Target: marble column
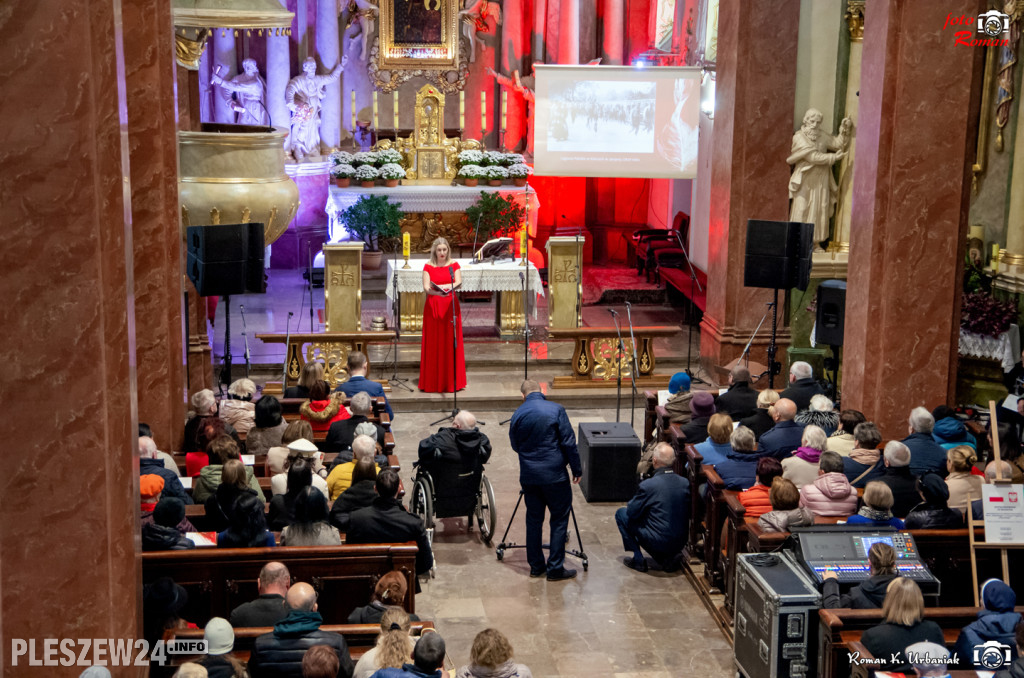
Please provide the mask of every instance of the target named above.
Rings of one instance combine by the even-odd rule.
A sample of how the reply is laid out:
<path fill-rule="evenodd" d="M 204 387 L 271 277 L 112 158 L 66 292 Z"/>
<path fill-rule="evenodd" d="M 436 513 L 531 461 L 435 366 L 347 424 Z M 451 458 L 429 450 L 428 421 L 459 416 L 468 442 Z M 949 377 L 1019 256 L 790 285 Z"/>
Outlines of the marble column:
<path fill-rule="evenodd" d="M 865 13 L 860 114 L 852 216 L 850 258 L 845 324 L 843 406 L 858 409 L 878 424 L 884 438 L 904 436 L 909 409 L 918 405 L 953 404 L 956 378 L 961 282 L 976 119 L 984 50 L 957 45 L 950 30 L 942 31 L 947 16 L 977 15 L 978 2 L 966 0 L 937 3 L 871 0 Z"/>
<path fill-rule="evenodd" d="M 506 0 L 502 6 L 503 18 L 502 25 L 496 28 L 500 39 L 500 71 L 509 74 L 518 69 L 523 75 L 529 74 L 529 68 L 524 70 L 522 57 L 528 45 L 528 37 L 524 33 L 524 0 Z M 524 99 L 516 92 L 507 92 L 507 125 L 504 137 L 504 147 L 510 151 L 515 150 L 521 152 L 526 150 L 527 121 L 528 107 Z M 498 104 L 500 110 L 500 98 Z"/>
<path fill-rule="evenodd" d="M 1006 247 L 1001 249 L 998 265 L 1001 276 L 994 281 L 994 287 L 1018 294 L 1024 291 L 1024 162 L 1016 162 L 1017 159 L 1024 159 L 1024 116 L 1018 113 L 1014 140 L 1012 169 L 1008 199 L 1009 204 L 1007 216 L 1006 239 Z"/>
<path fill-rule="evenodd" d="M 839 197 L 831 246 L 840 252 L 849 252 L 851 215 L 853 198 L 853 174 L 859 114 L 861 74 L 861 64 L 863 52 L 864 15 L 865 1 L 850 0 L 845 16 L 850 39 L 850 52 L 847 73 L 847 83 L 845 99 L 845 116 L 850 118 L 853 123 L 852 132 L 847 154 L 841 161 L 839 168 Z M 838 119 L 833 127 L 838 130 Z"/>
<path fill-rule="evenodd" d="M 579 64 L 580 41 L 579 16 L 579 0 L 561 0 L 558 7 L 559 15 L 558 64 Z"/>
<path fill-rule="evenodd" d="M 149 424 L 159 448 L 165 450 L 180 450 L 185 414 L 185 368 L 183 356 L 183 288 L 182 242 L 179 220 L 174 86 L 175 70 L 173 32 L 169 5 L 154 5 L 148 0 L 121 0 L 125 23 L 134 29 L 125 33 L 125 75 L 127 89 L 134 272 L 136 357 L 139 373 L 145 375 L 146 387 L 138 391 L 138 419 Z"/>
<path fill-rule="evenodd" d="M 611 65 L 622 65 L 623 61 L 624 41 L 624 0 L 603 0 L 603 29 L 601 53 L 602 59 L 602 64 Z"/>
<path fill-rule="evenodd" d="M 266 72 L 267 94 L 267 105 L 271 120 L 273 126 L 287 129 L 290 125 L 290 116 L 285 101 L 285 92 L 290 76 L 289 37 L 283 33 L 283 29 L 275 29 L 267 35 L 267 57 Z"/>
<path fill-rule="evenodd" d="M 0 671 L 7 678 L 78 675 L 82 668 L 31 668 L 24 657 L 13 667 L 12 638 L 34 639 L 38 649 L 46 638 L 139 638 L 142 631 L 139 520 L 132 241 L 126 91 L 121 0 L 101 0 L 71 5 L 60 0 L 6 4 L 3 15 L 5 58 L 0 64 L 0 76 L 9 105 L 4 108 L 5 135 L 0 145 L 0 187 L 5 213 L 5 240 L 0 256 L 1 327 L 0 360 L 5 367 L 0 403 L 10 424 L 5 432 L 4 474 L 0 489 L 0 542 L 4 544 L 0 588 L 0 636 L 4 643 Z M 131 26 L 153 44 L 163 44 L 149 22 Z M 143 676 L 147 669 L 121 669 L 118 675 Z M 170 35 L 170 22 L 160 28 Z"/>
<path fill-rule="evenodd" d="M 722 0 L 719 7 L 718 60 L 716 83 L 716 103 L 712 144 L 709 232 L 707 307 L 701 326 L 701 357 L 720 367 L 739 356 L 760 320 L 773 293 L 764 289 L 748 288 L 743 285 L 747 219 L 788 220 L 788 167 L 784 161 L 791 149 L 793 108 L 796 84 L 797 31 L 777 32 L 763 30 L 766 25 L 798 26 L 800 0 L 748 3 L 741 0 Z M 751 360 L 764 363 L 769 334 L 765 325 L 751 347 Z M 789 339 L 784 310 L 780 308 L 777 359 L 782 361 Z"/>
<path fill-rule="evenodd" d="M 316 49 L 320 64 L 325 73 L 331 73 L 340 61 L 340 42 L 337 0 L 316 0 Z M 340 79 L 326 85 L 321 111 L 321 146 L 324 150 L 331 151 L 338 149 L 341 137 L 341 102 L 342 80 Z"/>
<path fill-rule="evenodd" d="M 237 74 L 237 63 L 236 44 L 232 29 L 214 29 L 212 43 L 213 50 L 209 57 L 211 61 L 211 74 L 216 72 L 220 68 L 219 76 L 225 80 L 229 80 Z M 223 89 L 212 85 L 214 120 L 219 123 L 235 123 L 237 114 L 231 109 L 229 99 Z"/>
<path fill-rule="evenodd" d="M 532 61 L 537 62 L 545 62 L 547 58 L 545 54 L 545 29 L 547 22 L 547 0 L 533 0 L 533 10 L 534 8 L 532 27 Z"/>

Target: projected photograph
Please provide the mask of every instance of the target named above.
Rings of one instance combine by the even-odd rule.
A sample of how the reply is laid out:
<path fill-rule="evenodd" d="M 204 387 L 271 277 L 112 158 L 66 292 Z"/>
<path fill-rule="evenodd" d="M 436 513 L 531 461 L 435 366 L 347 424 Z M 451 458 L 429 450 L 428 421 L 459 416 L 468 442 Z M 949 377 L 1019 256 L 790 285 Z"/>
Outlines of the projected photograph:
<path fill-rule="evenodd" d="M 655 143 L 655 118 L 656 82 L 617 82 L 584 80 L 554 85 L 548 94 L 550 101 L 550 123 L 546 132 L 547 150 L 559 152 L 653 153 Z"/>
<path fill-rule="evenodd" d="M 687 81 L 681 80 L 676 82 L 673 89 L 675 105 L 672 115 L 658 136 L 658 153 L 674 167 L 681 171 L 685 171 L 697 163 L 699 130 L 686 111 L 692 91 L 696 98 L 700 93 Z"/>

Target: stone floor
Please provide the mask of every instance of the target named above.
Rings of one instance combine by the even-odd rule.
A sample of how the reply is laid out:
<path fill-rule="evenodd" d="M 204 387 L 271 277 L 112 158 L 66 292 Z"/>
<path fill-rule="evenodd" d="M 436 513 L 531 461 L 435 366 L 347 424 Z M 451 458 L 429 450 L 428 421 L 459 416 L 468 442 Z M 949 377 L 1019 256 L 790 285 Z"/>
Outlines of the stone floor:
<path fill-rule="evenodd" d="M 448 653 L 456 667 L 467 663 L 473 636 L 486 627 L 498 628 L 510 638 L 517 660 L 528 665 L 536 678 L 613 676 L 617 678 L 665 678 L 688 675 L 722 677 L 734 675 L 732 649 L 682 572 L 670 575 L 652 570 L 644 575 L 626 568 L 613 514 L 621 504 L 586 502 L 578 487 L 574 486 L 574 507 L 590 569 L 584 573 L 578 559 L 567 555 L 566 566 L 580 570 L 577 579 L 558 583 L 529 578 L 524 548 L 506 550 L 502 561 L 497 560 L 494 548 L 481 542 L 477 529 L 467 534 L 464 518 L 441 521 L 435 536 L 436 577 L 423 583 L 423 592 L 416 597 L 418 615 L 433 620 L 448 644 Z M 494 544 L 500 541 L 518 497 L 518 461 L 508 442 L 507 428 L 498 424 L 512 413 L 505 411 L 474 411 L 492 442 L 493 454 L 485 472 L 495 488 L 498 520 Z M 411 487 L 412 464 L 419 440 L 433 430 L 428 424 L 444 414 L 398 412 L 392 428 L 406 486 Z M 615 421 L 615 410 L 571 409 L 567 412 L 574 426 L 586 421 Z M 521 506 L 508 534 L 508 542 L 525 543 L 525 509 Z M 570 523 L 570 548 L 576 548 L 576 535 Z"/>

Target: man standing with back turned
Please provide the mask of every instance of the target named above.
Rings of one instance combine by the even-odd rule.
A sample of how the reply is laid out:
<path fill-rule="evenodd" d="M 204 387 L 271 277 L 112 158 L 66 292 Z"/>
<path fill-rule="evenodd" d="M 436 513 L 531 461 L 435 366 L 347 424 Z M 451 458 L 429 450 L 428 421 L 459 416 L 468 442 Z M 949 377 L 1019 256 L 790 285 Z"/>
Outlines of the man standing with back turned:
<path fill-rule="evenodd" d="M 580 482 L 582 471 L 574 433 L 564 408 L 558 404 L 547 401 L 536 381 L 526 379 L 521 386 L 524 402 L 513 415 L 509 432 L 512 448 L 520 457 L 520 482 L 526 505 L 526 545 L 531 577 L 547 576 L 549 582 L 575 578 L 576 570 L 564 568 L 565 545 L 572 500 L 572 491 L 566 468 L 567 463 L 572 471 L 572 483 Z M 549 556 L 545 565 L 542 544 L 542 538 L 545 509 L 550 511 L 550 543 Z"/>

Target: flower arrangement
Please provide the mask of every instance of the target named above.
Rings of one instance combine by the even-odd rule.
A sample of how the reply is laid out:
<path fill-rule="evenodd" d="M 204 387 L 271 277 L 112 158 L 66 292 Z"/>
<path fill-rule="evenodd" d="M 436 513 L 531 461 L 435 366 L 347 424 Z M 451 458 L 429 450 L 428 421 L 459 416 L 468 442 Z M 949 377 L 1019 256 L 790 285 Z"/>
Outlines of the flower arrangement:
<path fill-rule="evenodd" d="M 340 164 L 336 164 L 331 168 L 330 173 L 331 177 L 336 179 L 339 178 L 352 178 L 356 173 L 356 169 L 351 164 L 345 163 Z"/>
<path fill-rule="evenodd" d="M 503 159 L 506 154 L 498 151 L 485 151 L 482 155 L 482 160 L 480 164 L 484 166 L 499 166 L 503 164 Z"/>
<path fill-rule="evenodd" d="M 461 166 L 458 172 L 458 176 L 467 179 L 477 179 L 486 178 L 486 173 L 484 168 L 476 164 L 468 164 Z"/>
<path fill-rule="evenodd" d="M 390 164 L 396 164 L 401 165 L 404 159 L 402 153 L 394 149 L 385 149 L 376 152 L 376 163 L 378 166 L 382 166 Z"/>
<path fill-rule="evenodd" d="M 356 167 L 367 166 L 372 166 L 376 164 L 377 160 L 377 152 L 368 151 L 370 152 L 363 151 L 353 154 L 351 164 Z"/>
<path fill-rule="evenodd" d="M 532 168 L 524 163 L 515 163 L 508 167 L 507 171 L 510 178 L 525 178 L 532 176 L 533 172 Z"/>
<path fill-rule="evenodd" d="M 522 154 L 514 153 L 505 153 L 501 163 L 506 167 L 510 167 L 517 164 L 525 164 L 525 160 Z"/>
<path fill-rule="evenodd" d="M 486 174 L 486 178 L 491 181 L 498 180 L 503 180 L 509 178 L 509 173 L 506 168 L 499 166 L 489 166 L 484 168 L 483 168 Z"/>
<path fill-rule="evenodd" d="M 355 168 L 354 178 L 361 182 L 368 181 L 372 181 L 376 180 L 379 174 L 378 170 L 373 165 L 365 164 Z"/>
<path fill-rule="evenodd" d="M 351 165 L 353 162 L 353 154 L 345 151 L 336 151 L 331 153 L 329 157 L 334 165 Z"/>
<path fill-rule="evenodd" d="M 1006 332 L 1018 317 L 1018 309 L 1013 301 L 1000 301 L 981 291 L 963 295 L 960 326 L 962 330 L 981 335 L 994 337 Z"/>
<path fill-rule="evenodd" d="M 406 172 L 398 163 L 386 163 L 379 170 L 379 178 L 386 180 L 396 180 L 406 178 Z"/>
<path fill-rule="evenodd" d="M 461 167 L 469 165 L 474 165 L 479 166 L 483 160 L 483 152 L 476 150 L 466 150 L 460 152 L 457 157 L 457 164 Z"/>

